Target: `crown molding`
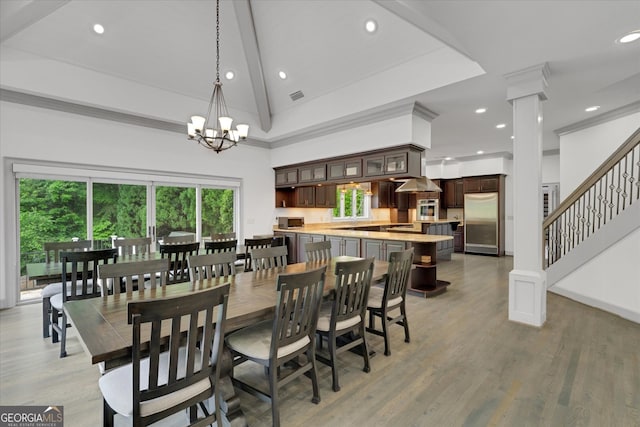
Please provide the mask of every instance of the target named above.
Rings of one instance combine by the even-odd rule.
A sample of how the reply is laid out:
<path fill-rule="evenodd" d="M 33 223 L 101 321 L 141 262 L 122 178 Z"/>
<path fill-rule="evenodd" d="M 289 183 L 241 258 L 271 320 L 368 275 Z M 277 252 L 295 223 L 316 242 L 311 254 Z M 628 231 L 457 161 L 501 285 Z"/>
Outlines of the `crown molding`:
<path fill-rule="evenodd" d="M 559 136 L 561 136 L 601 124 L 609 121 L 623 117 L 640 111 L 640 100 L 601 114 L 555 130 L 553 131 Z"/>

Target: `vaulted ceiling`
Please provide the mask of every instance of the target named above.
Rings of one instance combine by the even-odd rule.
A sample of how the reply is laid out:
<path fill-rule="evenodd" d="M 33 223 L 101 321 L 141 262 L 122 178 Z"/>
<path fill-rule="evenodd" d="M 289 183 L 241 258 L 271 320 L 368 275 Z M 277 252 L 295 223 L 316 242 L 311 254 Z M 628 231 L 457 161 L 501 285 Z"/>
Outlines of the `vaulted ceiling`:
<path fill-rule="evenodd" d="M 221 75 L 231 70 L 236 76 L 230 81 L 221 76 L 227 103 L 235 120 L 250 123 L 250 138 L 257 144 L 276 145 L 297 140 L 309 132 L 414 101 L 438 115 L 432 122 L 432 146 L 427 159 L 472 156 L 479 150 L 489 153 L 512 151 L 511 107 L 506 100 L 506 74 L 546 62 L 550 70 L 548 100 L 544 104 L 544 149 L 557 149 L 557 137 L 554 131 L 597 115 L 640 103 L 640 41 L 624 45 L 614 41 L 621 36 L 640 27 L 640 1 L 560 1 L 290 0 L 221 0 Z M 215 75 L 215 1 L 61 0 L 3 0 L 0 4 L 0 81 L 1 89 L 136 115 L 183 125 L 192 114 L 205 113 Z M 370 34 L 363 29 L 366 19 L 376 20 L 377 31 Z M 95 34 L 91 28 L 98 22 L 105 27 L 104 35 Z M 585 113 L 586 106 L 599 105 L 597 113 Z M 291 94 L 300 90 L 304 96 L 293 101 Z M 480 115 L 473 112 L 481 106 L 488 110 Z M 279 70 L 287 73 L 285 81 L 278 77 Z M 498 122 L 508 125 L 503 129 L 495 129 Z"/>

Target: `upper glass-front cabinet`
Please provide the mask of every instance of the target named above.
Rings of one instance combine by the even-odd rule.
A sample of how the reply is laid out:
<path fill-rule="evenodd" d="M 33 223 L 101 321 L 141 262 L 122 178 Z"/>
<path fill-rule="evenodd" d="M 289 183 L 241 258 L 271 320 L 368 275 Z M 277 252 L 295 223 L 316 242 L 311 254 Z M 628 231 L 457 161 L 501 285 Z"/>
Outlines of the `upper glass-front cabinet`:
<path fill-rule="evenodd" d="M 322 164 L 314 165 L 299 168 L 299 182 L 303 182 L 326 181 L 326 164 Z"/>
<path fill-rule="evenodd" d="M 380 155 L 367 157 L 364 159 L 365 165 L 365 176 L 375 176 L 389 174 L 401 174 L 407 172 L 407 152 L 399 153 L 385 155 Z"/>
<path fill-rule="evenodd" d="M 330 180 L 334 179 L 351 178 L 357 178 L 362 176 L 362 161 L 359 157 L 358 159 L 354 159 L 335 162 L 327 164 L 328 174 L 328 179 Z"/>

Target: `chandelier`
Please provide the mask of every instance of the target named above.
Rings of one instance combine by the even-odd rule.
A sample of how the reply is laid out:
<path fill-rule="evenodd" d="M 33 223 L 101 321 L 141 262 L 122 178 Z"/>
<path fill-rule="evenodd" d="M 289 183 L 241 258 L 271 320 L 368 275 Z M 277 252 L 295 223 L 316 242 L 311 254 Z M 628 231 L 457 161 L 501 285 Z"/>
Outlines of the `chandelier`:
<path fill-rule="evenodd" d="M 196 116 L 191 116 L 191 122 L 187 123 L 188 139 L 195 140 L 201 145 L 213 150 L 217 153 L 226 150 L 235 146 L 240 139 L 245 140 L 248 134 L 249 125 L 245 124 L 238 124 L 234 130 L 231 127 L 233 120 L 229 115 L 222 90 L 222 86 L 219 75 L 219 60 L 220 56 L 219 39 L 219 0 L 217 0 L 216 5 L 216 78 L 206 117 Z"/>

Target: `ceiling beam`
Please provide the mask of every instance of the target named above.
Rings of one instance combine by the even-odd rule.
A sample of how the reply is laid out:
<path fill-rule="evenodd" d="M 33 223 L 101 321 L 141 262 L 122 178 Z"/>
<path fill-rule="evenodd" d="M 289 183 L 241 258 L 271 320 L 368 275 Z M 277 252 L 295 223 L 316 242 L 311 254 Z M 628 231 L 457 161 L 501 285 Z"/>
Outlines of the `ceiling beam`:
<path fill-rule="evenodd" d="M 0 21 L 0 43 L 5 41 L 11 37 L 47 16 L 70 1 L 71 0 L 51 0 L 47 1 L 32 1 L 25 5 L 19 8 L 15 8 L 14 11 L 10 11 L 11 2 L 2 2 L 2 10 Z"/>
<path fill-rule="evenodd" d="M 238 0 L 233 2 L 234 7 L 239 27 L 245 55 L 248 67 L 256 104 L 262 131 L 267 132 L 270 130 L 272 125 L 271 114 L 259 47 L 252 12 L 249 0 Z"/>
<path fill-rule="evenodd" d="M 475 61 L 464 48 L 460 42 L 454 37 L 441 25 L 426 15 L 410 1 L 392 0 L 372 0 L 377 4 L 407 22 L 413 25 L 424 32 L 429 34 L 473 61 Z M 424 6 L 422 3 L 418 6 Z"/>

